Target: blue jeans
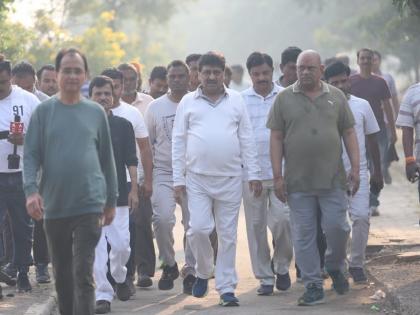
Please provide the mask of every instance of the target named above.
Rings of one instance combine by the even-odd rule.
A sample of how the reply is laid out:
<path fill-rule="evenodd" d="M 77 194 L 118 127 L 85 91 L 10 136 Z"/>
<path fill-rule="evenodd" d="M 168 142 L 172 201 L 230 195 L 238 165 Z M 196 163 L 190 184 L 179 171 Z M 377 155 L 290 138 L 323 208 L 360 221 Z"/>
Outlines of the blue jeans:
<path fill-rule="evenodd" d="M 27 213 L 26 206 L 26 199 L 23 191 L 22 174 L 20 171 L 15 173 L 0 173 L 0 225 L 3 225 L 5 217 L 6 211 L 8 211 L 11 223 L 13 244 L 14 250 L 12 262 L 19 270 L 25 271 L 32 263 L 32 258 L 31 253 L 32 245 L 33 223 L 30 217 Z"/>

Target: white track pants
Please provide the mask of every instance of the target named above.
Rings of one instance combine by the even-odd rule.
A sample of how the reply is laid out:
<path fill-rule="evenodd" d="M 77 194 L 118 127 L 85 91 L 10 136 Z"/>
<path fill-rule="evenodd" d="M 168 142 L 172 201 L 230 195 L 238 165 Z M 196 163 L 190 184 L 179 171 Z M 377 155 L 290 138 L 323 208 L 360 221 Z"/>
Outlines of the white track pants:
<path fill-rule="evenodd" d="M 263 182 L 263 190 L 260 197 L 255 198 L 250 191 L 248 182 L 243 182 L 243 196 L 247 233 L 248 242 L 253 272 L 256 278 L 264 285 L 274 285 L 275 277 L 271 267 L 271 261 L 273 257 L 274 271 L 281 275 L 288 273 L 293 254 L 293 250 L 289 217 L 289 208 L 275 196 L 273 184 L 273 180 L 267 180 Z M 270 249 L 267 237 L 267 225 L 272 233 L 275 246 L 272 258 L 270 254 Z"/>
<path fill-rule="evenodd" d="M 358 191 L 355 196 L 349 198 L 349 214 L 352 225 L 351 244 L 349 262 L 349 267 L 357 267 L 361 268 L 364 266 L 365 258 L 365 253 L 368 240 L 370 224 L 369 194 L 369 180 L 367 174 L 361 174 L 360 181 L 360 186 Z"/>
<path fill-rule="evenodd" d="M 202 175 L 189 172 L 186 177 L 186 181 L 188 204 L 190 212 L 190 227 L 187 233 L 187 238 L 196 259 L 196 275 L 201 278 L 208 279 L 212 277 L 214 268 L 213 251 L 209 237 L 215 226 L 218 236 L 218 249 L 215 272 L 216 290 L 221 294 L 229 292 L 234 292 L 237 284 L 237 276 L 235 268 L 236 254 L 238 217 L 242 194 L 242 183 L 241 176 L 231 177 Z"/>
<path fill-rule="evenodd" d="M 173 230 L 176 220 L 175 212 L 176 204 L 174 193 L 173 182 L 166 176 L 154 175 L 154 186 L 152 198 L 153 215 L 152 219 L 155 236 L 159 252 L 159 257 L 165 265 L 172 266 L 176 263 L 175 258 Z M 193 273 L 195 262 L 194 257 L 189 245 L 186 243 L 185 252 L 185 263 L 188 267 L 189 273 Z M 184 226 L 184 230 L 188 231 L 189 213 L 186 198 L 183 198 L 181 206 L 182 214 L 182 221 Z"/>
<path fill-rule="evenodd" d="M 111 250 L 109 254 L 110 266 L 111 275 L 117 283 L 122 283 L 125 281 L 127 271 L 126 264 L 129 258 L 131 250 L 130 245 L 129 220 L 129 209 L 127 205 L 122 207 L 117 207 L 115 217 L 112 223 L 108 226 L 103 227 L 101 236 L 95 250 L 94 274 L 96 285 L 95 296 L 96 294 L 96 300 L 105 300 L 111 302 L 113 298 L 114 292 L 113 288 L 107 278 L 107 273 L 108 269 L 107 264 L 108 258 L 107 243 L 111 245 Z"/>

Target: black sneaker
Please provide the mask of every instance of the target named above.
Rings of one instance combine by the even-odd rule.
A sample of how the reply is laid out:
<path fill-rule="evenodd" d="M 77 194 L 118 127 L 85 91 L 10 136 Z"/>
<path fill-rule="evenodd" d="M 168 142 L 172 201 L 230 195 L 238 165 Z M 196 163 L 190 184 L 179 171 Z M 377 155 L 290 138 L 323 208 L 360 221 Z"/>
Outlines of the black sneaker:
<path fill-rule="evenodd" d="M 140 275 L 137 280 L 137 286 L 141 288 L 147 288 L 152 286 L 153 284 L 153 282 L 150 276 L 142 274 L 144 275 Z"/>
<path fill-rule="evenodd" d="M 50 283 L 51 279 L 50 280 L 50 275 L 48 269 L 48 264 L 37 264 L 36 267 L 36 280 L 39 284 Z"/>
<path fill-rule="evenodd" d="M 126 283 L 129 289 L 130 295 L 131 296 L 135 295 L 136 291 L 136 289 L 134 285 L 134 281 L 130 278 L 126 278 L 125 284 Z"/>
<path fill-rule="evenodd" d="M 160 279 L 158 283 L 158 286 L 159 290 L 171 290 L 174 286 L 174 280 L 178 278 L 179 276 L 179 272 L 177 264 L 175 262 L 175 265 L 171 267 L 166 265 L 163 267 L 163 271 Z"/>
<path fill-rule="evenodd" d="M 339 294 L 342 295 L 349 291 L 349 283 L 348 281 L 342 272 L 338 270 L 329 270 L 328 272 L 330 276 L 333 283 L 332 284 L 333 289 Z"/>
<path fill-rule="evenodd" d="M 110 312 L 111 310 L 111 304 L 109 301 L 103 300 L 98 300 L 97 302 L 96 300 L 95 314 L 105 314 Z"/>
<path fill-rule="evenodd" d="M 356 267 L 349 267 L 349 273 L 353 279 L 353 282 L 357 284 L 362 284 L 367 283 L 368 280 L 363 269 L 364 268 Z"/>
<path fill-rule="evenodd" d="M 131 295 L 132 295 L 128 284 L 126 281 L 122 283 L 116 283 L 115 287 L 115 291 L 117 296 L 119 300 L 124 301 L 130 300 L 129 299 Z"/>
<path fill-rule="evenodd" d="M 276 277 L 276 288 L 281 291 L 285 291 L 290 288 L 291 284 L 291 280 L 289 274 L 290 273 L 287 273 L 283 275 L 277 274 Z"/>
<path fill-rule="evenodd" d="M 32 287 L 29 280 L 28 275 L 26 272 L 19 272 L 17 278 L 17 291 L 21 293 L 26 292 L 28 292 L 32 290 Z"/>
<path fill-rule="evenodd" d="M 321 287 L 317 287 L 315 283 L 314 285 L 313 283 L 308 285 L 306 289 L 304 294 L 298 299 L 298 306 L 311 306 L 320 304 L 324 303 L 324 295 L 323 288 Z"/>
<path fill-rule="evenodd" d="M 0 270 L 0 282 L 2 282 L 9 286 L 13 286 L 16 285 L 16 278 L 13 278 L 4 271 L 2 270 Z"/>
<path fill-rule="evenodd" d="M 190 274 L 186 276 L 183 281 L 183 293 L 188 295 L 192 295 L 192 289 L 194 284 L 196 280 L 196 278 L 194 275 Z"/>
<path fill-rule="evenodd" d="M 2 287 L 0 285 L 0 299 L 4 298 L 3 297 L 2 291 Z"/>

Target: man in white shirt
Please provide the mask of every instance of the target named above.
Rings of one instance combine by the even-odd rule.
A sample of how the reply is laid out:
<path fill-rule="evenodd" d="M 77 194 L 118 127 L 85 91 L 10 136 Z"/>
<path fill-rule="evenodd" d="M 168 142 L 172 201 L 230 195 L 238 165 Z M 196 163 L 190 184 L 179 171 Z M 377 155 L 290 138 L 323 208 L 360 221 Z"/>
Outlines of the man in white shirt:
<path fill-rule="evenodd" d="M 420 170 L 419 168 L 420 158 L 420 122 L 418 117 L 420 117 L 420 107 L 417 105 L 420 104 L 420 82 L 409 87 L 406 92 L 402 101 L 396 124 L 402 128 L 403 136 L 403 144 L 405 155 L 405 165 L 407 179 L 412 182 L 418 179 Z M 420 195 L 420 181 L 419 183 L 419 197 Z"/>
<path fill-rule="evenodd" d="M 183 61 L 175 60 L 170 63 L 167 68 L 168 73 L 167 77 L 170 91 L 166 94 L 158 98 L 151 103 L 146 114 L 146 122 L 149 132 L 149 137 L 152 147 L 154 159 L 154 186 L 152 198 L 153 214 L 153 224 L 156 240 L 159 250 L 159 256 L 163 264 L 163 272 L 158 284 L 159 290 L 169 290 L 173 288 L 175 279 L 179 276 L 178 266 L 175 259 L 173 229 L 176 222 L 175 211 L 176 203 L 180 204 L 182 211 L 182 221 L 185 231 L 188 231 L 189 215 L 186 196 L 182 196 L 182 198 L 175 200 L 173 184 L 172 157 L 172 133 L 173 125 L 178 104 L 184 95 L 188 93 L 189 77 L 189 70 L 187 65 Z M 192 287 L 196 279 L 194 275 L 195 260 L 188 241 L 185 245 L 185 259 L 183 289 L 184 293 L 191 295 L 192 291 Z"/>
<path fill-rule="evenodd" d="M 144 181 L 140 188 L 140 194 L 146 198 L 150 198 L 153 190 L 152 185 L 152 169 L 153 167 L 152 154 L 149 141 L 147 128 L 142 115 L 136 108 L 122 101 L 121 99 L 124 83 L 122 72 L 115 68 L 103 70 L 102 75 L 109 77 L 113 80 L 114 88 L 114 100 L 112 111 L 113 115 L 122 117 L 128 120 L 132 125 L 134 130 L 137 146 L 137 155 L 143 166 L 144 172 Z M 134 249 L 134 243 L 135 239 L 130 235 L 130 245 L 132 252 L 128 263 L 127 280 L 133 294 L 135 291 L 133 284 L 135 272 L 135 266 L 133 253 Z M 131 184 L 131 180 L 137 181 L 137 178 L 133 179 L 127 175 L 128 184 Z M 135 222 L 130 222 L 130 232 L 132 229 Z M 128 230 L 127 233 L 131 234 Z"/>
<path fill-rule="evenodd" d="M 263 188 L 261 196 L 257 198 L 252 195 L 248 187 L 245 173 L 244 180 L 243 195 L 248 241 L 253 271 L 256 278 L 260 280 L 260 286 L 257 291 L 258 295 L 273 295 L 274 281 L 278 290 L 285 291 L 290 287 L 291 283 L 289 272 L 290 263 L 293 256 L 293 251 L 288 206 L 280 201 L 275 195 L 273 183 L 273 175 L 270 157 L 270 131 L 266 126 L 267 116 L 278 93 L 283 89 L 272 82 L 273 72 L 273 60 L 269 55 L 258 52 L 254 52 L 248 57 L 246 65 L 253 84 L 254 85 L 241 93 L 246 103 L 257 147 L 258 159 L 261 170 L 261 176 Z M 273 236 L 274 250 L 273 257 L 271 257 L 267 236 L 267 225 Z M 273 261 L 273 271 L 270 265 Z"/>
<path fill-rule="evenodd" d="M 249 84 L 243 80 L 244 74 L 244 69 L 242 65 L 236 64 L 230 67 L 232 72 L 231 81 L 228 87 L 236 91 L 241 92 L 248 88 Z"/>
<path fill-rule="evenodd" d="M 144 93 L 138 91 L 138 86 L 142 87 L 141 86 L 141 80 L 140 75 L 132 64 L 127 63 L 123 63 L 118 66 L 118 70 L 122 71 L 124 82 L 124 86 L 122 94 L 122 100 L 127 103 L 132 105 L 138 109 L 144 117 L 148 106 L 153 100 L 151 96 Z"/>
<path fill-rule="evenodd" d="M 12 233 L 14 245 L 14 251 L 12 264 L 18 269 L 17 282 L 17 290 L 20 292 L 27 292 L 32 289 L 28 276 L 29 267 L 32 263 L 32 259 L 31 255 L 33 226 L 30 217 L 27 213 L 26 208 L 26 199 L 23 191 L 22 176 L 23 139 L 25 134 L 32 114 L 39 102 L 39 100 L 32 94 L 11 83 L 11 63 L 5 59 L 0 62 L 0 131 L 2 135 L 0 139 L 0 225 L 2 225 L 7 210 L 11 221 Z M 23 132 L 18 134 L 9 134 L 11 123 L 18 117 L 23 126 Z M 17 164 L 12 166 L 12 156 Z"/>
<path fill-rule="evenodd" d="M 349 198 L 349 205 L 348 207 L 350 218 L 352 222 L 352 231 L 351 246 L 349 258 L 349 272 L 355 283 L 364 283 L 368 280 L 364 272 L 365 254 L 369 232 L 370 221 L 369 198 L 369 176 L 370 178 L 370 185 L 376 187 L 380 190 L 383 186 L 383 180 L 380 161 L 379 148 L 376 136 L 380 129 L 372 109 L 366 100 L 356 97 L 350 94 L 350 68 L 339 61 L 331 64 L 325 69 L 324 76 L 328 83 L 340 89 L 347 97 L 349 105 L 355 119 L 355 129 L 359 147 L 360 157 L 360 184 L 358 192 L 353 196 Z M 373 161 L 373 173 L 369 175 L 368 165 L 366 157 L 366 144 Z M 348 174 L 350 168 L 350 161 L 347 154 L 343 152 L 344 166 Z M 365 137 L 368 142 L 365 144 Z"/>
<path fill-rule="evenodd" d="M 145 197 L 142 193 L 139 196 L 139 208 L 130 215 L 130 235 L 132 247 L 132 254 L 130 259 L 132 267 L 128 271 L 134 275 L 136 267 L 138 275 L 137 286 L 142 288 L 146 288 L 153 285 L 152 279 L 154 275 L 156 266 L 156 257 L 153 238 L 152 223 L 152 207 L 150 197 Z M 122 100 L 138 109 L 144 117 L 147 109 L 153 98 L 149 95 L 138 91 L 141 87 L 142 83 L 141 74 L 133 64 L 123 63 L 117 67 L 122 72 L 124 82 L 122 94 Z M 139 161 L 138 170 L 138 177 L 139 185 L 142 185 L 144 181 L 144 173 L 141 161 Z"/>
<path fill-rule="evenodd" d="M 43 227 L 43 220 L 34 221 L 33 244 L 33 253 L 36 275 L 36 279 L 38 283 L 50 283 L 50 277 L 48 269 L 48 265 L 50 261 L 46 237 Z M 24 61 L 15 65 L 12 70 L 12 82 L 21 88 L 33 94 L 42 102 L 50 98 L 45 94 L 41 91 L 36 89 L 35 85 L 36 81 L 34 67 L 29 63 Z M 6 269 L 10 270 L 14 268 L 14 266 L 10 266 Z"/>
<path fill-rule="evenodd" d="M 42 102 L 49 99 L 49 96 L 39 90 L 36 89 L 36 75 L 34 67 L 30 63 L 23 61 L 14 66 L 12 70 L 12 83 L 33 94 Z"/>
<path fill-rule="evenodd" d="M 237 306 L 239 302 L 234 293 L 237 283 L 237 277 L 235 269 L 236 246 L 238 217 L 242 194 L 242 165 L 247 165 L 250 190 L 258 197 L 261 192 L 260 171 L 250 123 L 245 104 L 240 94 L 223 86 L 225 62 L 224 57 L 215 53 L 207 53 L 199 59 L 199 76 L 201 84 L 197 90 L 184 96 L 177 108 L 172 138 L 172 162 L 175 193 L 178 199 L 187 192 L 190 215 L 190 226 L 187 232 L 187 238 L 196 260 L 196 280 L 191 291 L 194 297 L 204 297 L 208 289 L 208 281 L 213 275 L 214 264 L 213 253 L 209 236 L 216 225 L 219 241 L 215 272 L 216 289 L 220 295 L 220 304 L 224 306 Z"/>

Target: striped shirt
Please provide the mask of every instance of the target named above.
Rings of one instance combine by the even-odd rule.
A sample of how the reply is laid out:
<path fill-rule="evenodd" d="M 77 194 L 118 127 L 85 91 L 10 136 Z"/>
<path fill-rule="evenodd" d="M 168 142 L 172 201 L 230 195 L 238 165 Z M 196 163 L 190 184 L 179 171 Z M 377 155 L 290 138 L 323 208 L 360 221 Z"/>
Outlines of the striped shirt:
<path fill-rule="evenodd" d="M 257 146 L 258 160 L 261 171 L 261 180 L 268 180 L 273 179 L 272 167 L 270 157 L 270 129 L 266 128 L 266 124 L 271 107 L 277 95 L 283 88 L 273 83 L 273 90 L 265 97 L 257 94 L 253 87 L 244 90 L 241 94 L 247 106 L 248 113 L 253 130 L 255 142 Z"/>
<path fill-rule="evenodd" d="M 417 162 L 420 163 L 420 83 L 418 83 L 413 85 L 407 90 L 401 103 L 400 110 L 397 118 L 396 125 L 400 127 L 410 127 L 415 129 L 415 143 L 416 151 L 415 151 Z"/>

